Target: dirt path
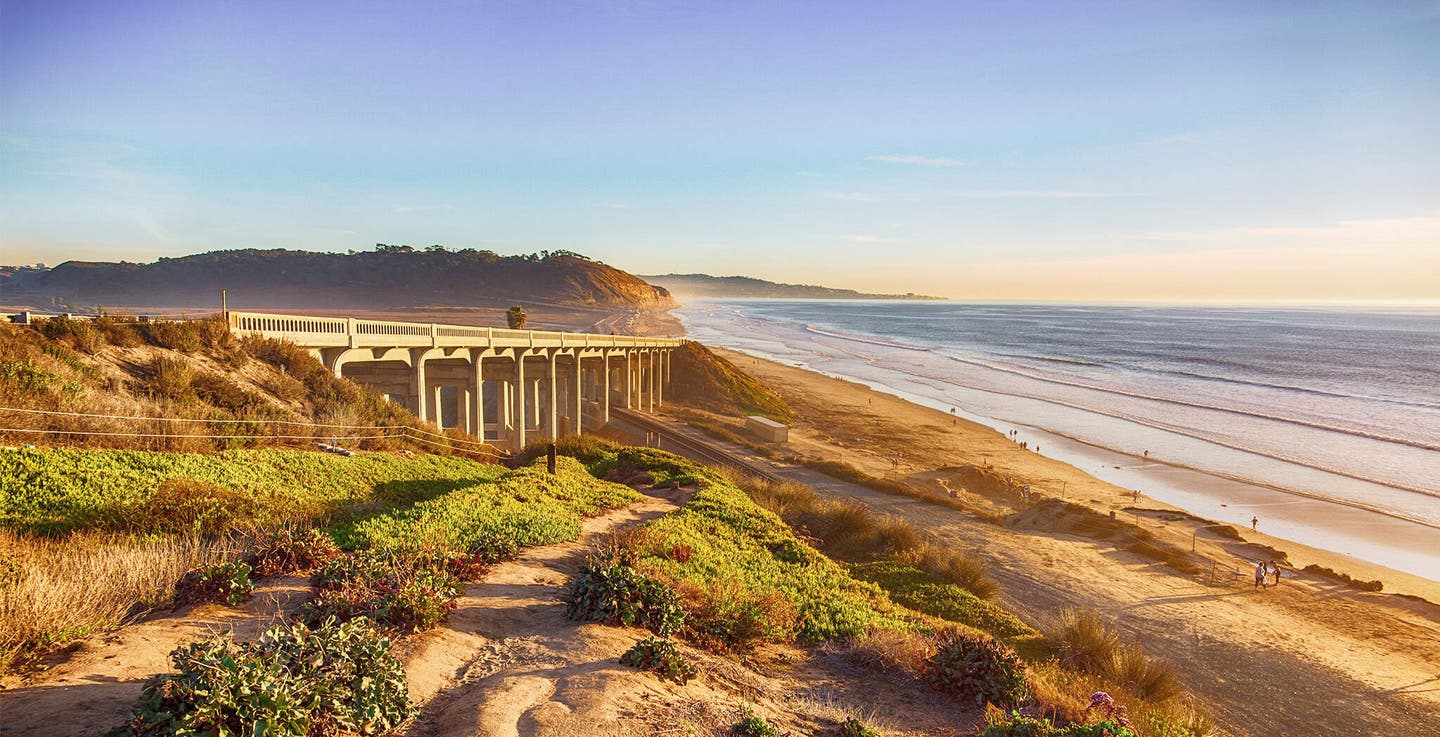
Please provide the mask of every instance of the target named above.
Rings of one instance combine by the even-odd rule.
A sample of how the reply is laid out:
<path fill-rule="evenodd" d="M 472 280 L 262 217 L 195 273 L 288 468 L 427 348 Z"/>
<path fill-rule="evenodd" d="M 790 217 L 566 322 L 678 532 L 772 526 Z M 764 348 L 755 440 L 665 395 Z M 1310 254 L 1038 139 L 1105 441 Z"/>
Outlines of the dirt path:
<path fill-rule="evenodd" d="M 422 705 L 423 714 L 407 734 L 428 737 L 538 737 L 584 735 L 729 734 L 729 726 L 751 708 L 796 734 L 824 734 L 851 713 L 913 714 L 911 721 L 872 717 L 896 728 L 895 734 L 937 734 L 949 726 L 975 723 L 975 710 L 933 705 L 934 697 L 910 682 L 862 671 L 838 657 L 789 650 L 756 654 L 746 665 L 681 646 L 701 675 L 682 687 L 619 664 L 619 656 L 649 633 L 567 620 L 561 597 L 587 553 L 604 533 L 640 524 L 673 510 L 687 493 L 673 499 L 655 499 L 587 521 L 583 536 L 575 542 L 525 551 L 518 560 L 495 567 L 480 584 L 471 585 L 444 627 L 407 641 L 403 652 L 414 698 Z"/>
<path fill-rule="evenodd" d="M 0 724 L 6 737 L 29 735 L 51 737 L 94 736 L 128 718 L 146 680 L 173 669 L 167 655 L 181 644 L 209 637 L 227 629 L 233 629 L 238 640 L 252 640 L 275 622 L 292 613 L 309 596 L 308 580 L 294 576 L 268 580 L 257 588 L 251 600 L 239 608 L 205 605 L 160 613 L 138 623 L 120 628 L 112 633 L 82 641 L 63 661 L 44 672 L 36 685 L 0 692 Z"/>

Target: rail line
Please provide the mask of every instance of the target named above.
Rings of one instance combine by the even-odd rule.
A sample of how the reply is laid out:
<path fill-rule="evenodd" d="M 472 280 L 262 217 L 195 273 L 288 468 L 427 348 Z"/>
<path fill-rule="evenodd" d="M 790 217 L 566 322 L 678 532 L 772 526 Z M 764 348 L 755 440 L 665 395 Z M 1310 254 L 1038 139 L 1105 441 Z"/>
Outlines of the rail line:
<path fill-rule="evenodd" d="M 784 478 L 690 435 L 671 424 L 647 415 L 619 408 L 611 408 L 612 416 L 639 429 L 656 433 L 659 438 L 660 449 L 667 450 L 708 465 L 724 467 L 772 482 L 784 481 Z"/>

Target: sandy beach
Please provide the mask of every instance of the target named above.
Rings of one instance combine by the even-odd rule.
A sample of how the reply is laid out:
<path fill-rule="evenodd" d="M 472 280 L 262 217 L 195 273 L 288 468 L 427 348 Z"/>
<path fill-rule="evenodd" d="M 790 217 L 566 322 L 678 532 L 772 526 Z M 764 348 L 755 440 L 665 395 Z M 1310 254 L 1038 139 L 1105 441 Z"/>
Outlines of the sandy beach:
<path fill-rule="evenodd" d="M 790 434 L 795 452 L 838 457 L 873 474 L 883 476 L 922 477 L 944 467 L 988 463 L 1002 473 L 1027 481 L 1038 494 L 1061 496 L 1068 501 L 1084 504 L 1106 513 L 1136 507 L 1152 510 L 1181 511 L 1177 508 L 1142 495 L 1136 500 L 1131 489 L 1101 481 L 1082 469 L 1054 459 L 1021 445 L 988 427 L 851 382 L 724 349 L 716 350 L 782 394 L 799 412 L 804 421 Z M 1296 568 L 1314 564 L 1342 571 L 1360 579 L 1384 581 L 1384 592 L 1406 594 L 1440 602 L 1440 582 L 1246 529 L 1245 539 L 1285 551 Z M 1188 542 L 1191 529 L 1201 523 L 1176 523 L 1165 533 Z"/>
<path fill-rule="evenodd" d="M 1433 688 L 1440 659 L 1440 606 L 1410 597 L 1440 601 L 1440 583 L 1246 530 L 1243 541 L 1228 540 L 1203 529 L 1207 523 L 1123 488 L 1099 480 L 1079 469 L 1027 449 L 988 428 L 849 382 L 722 349 L 724 355 L 780 393 L 797 412 L 787 451 L 800 456 L 843 460 L 871 474 L 938 490 L 959 487 L 959 466 L 977 464 L 1029 483 L 1038 495 L 1054 494 L 1141 525 L 1162 540 L 1190 548 L 1212 563 L 1200 576 L 1184 575 L 1153 561 L 1089 538 L 1044 529 L 1043 519 L 1002 526 L 933 502 L 887 494 L 833 479 L 806 467 L 749 454 L 751 458 L 826 493 L 860 500 L 883 512 L 906 517 L 950 543 L 973 549 L 989 559 L 1006 605 L 1039 624 L 1067 606 L 1092 607 L 1117 621 L 1152 653 L 1176 663 L 1187 685 L 1240 734 L 1289 734 L 1336 735 L 1353 734 L 1354 720 L 1378 720 L 1405 731 L 1440 717 L 1440 692 Z M 1285 552 L 1291 565 L 1280 586 L 1256 592 L 1247 577 L 1255 559 L 1268 555 L 1267 545 Z M 1296 569 L 1313 563 L 1385 583 L 1385 593 L 1367 593 Z M 993 495 L 972 495 L 970 504 L 1011 515 L 1024 504 Z M 1273 699 L 1283 699 L 1284 718 L 1274 722 Z M 1334 712 L 1324 725 L 1314 725 L 1315 715 L 1328 708 Z"/>

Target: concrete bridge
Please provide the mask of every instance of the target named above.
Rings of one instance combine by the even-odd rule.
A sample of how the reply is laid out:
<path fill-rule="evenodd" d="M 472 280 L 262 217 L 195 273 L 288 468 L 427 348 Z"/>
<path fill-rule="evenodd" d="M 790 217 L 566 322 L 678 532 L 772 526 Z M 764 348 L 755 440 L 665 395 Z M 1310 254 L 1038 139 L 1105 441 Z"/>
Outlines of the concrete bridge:
<path fill-rule="evenodd" d="M 525 330 L 230 311 L 226 314 L 232 333 L 287 340 L 312 352 L 336 375 L 358 382 L 443 428 L 459 428 L 478 437 L 517 450 L 533 439 L 555 439 L 609 423 L 611 405 L 648 412 L 663 404 L 664 389 L 670 378 L 670 353 L 683 342 L 676 339 Z"/>

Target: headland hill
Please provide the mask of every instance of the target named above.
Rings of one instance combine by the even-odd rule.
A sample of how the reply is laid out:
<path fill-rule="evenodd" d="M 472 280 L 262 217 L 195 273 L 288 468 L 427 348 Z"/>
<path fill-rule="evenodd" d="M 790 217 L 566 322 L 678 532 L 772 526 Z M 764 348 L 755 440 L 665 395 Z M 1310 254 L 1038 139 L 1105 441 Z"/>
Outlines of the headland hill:
<path fill-rule="evenodd" d="M 673 274 L 641 275 L 641 279 L 665 289 L 681 298 L 805 299 L 888 300 L 941 300 L 945 298 L 912 293 L 898 294 L 866 293 L 855 290 L 812 285 L 779 283 L 745 276 L 713 276 L 705 274 Z"/>
<path fill-rule="evenodd" d="M 232 334 L 217 320 L 140 323 L 110 317 L 0 326 L 0 397 L 4 410 L 5 427 L 44 428 L 45 433 L 0 433 L 0 652 L 6 668 L 0 710 L 13 734 L 162 733 L 189 714 L 231 714 L 203 694 L 245 690 L 245 674 L 261 674 L 272 691 L 306 698 L 300 677 L 344 698 L 277 711 L 303 734 L 356 717 L 336 703 L 368 708 L 370 734 L 611 734 L 1073 735 L 1351 735 L 1358 729 L 1421 735 L 1440 714 L 1440 698 L 1422 686 L 1440 660 L 1440 615 L 1421 582 L 1189 516 L 1022 448 L 997 432 L 850 382 L 690 342 L 676 355 L 660 421 L 684 446 L 623 422 L 559 442 L 556 474 L 547 473 L 543 442 L 503 461 L 472 435 L 424 422 L 285 343 Z M 549 311 L 552 326 L 646 330 L 623 318 L 673 306 L 668 290 L 572 253 L 509 257 L 388 247 L 372 256 L 237 250 L 141 265 L 99 265 L 112 279 L 144 274 L 146 289 L 73 275 L 89 266 L 25 274 L 0 297 L 4 305 L 132 307 L 213 313 L 222 288 L 236 307 L 336 314 L 365 308 L 402 318 L 502 326 L 504 305 Z M 285 660 L 297 638 L 347 661 L 373 685 L 369 690 Z M 322 267 L 362 260 L 392 268 L 349 291 Z M 1283 581 L 1261 590 L 1233 572 L 1257 557 L 1282 561 Z M 746 433 L 744 416 L 763 415 L 790 425 L 790 442 L 774 445 Z M 758 472 L 747 475 L 693 460 L 699 443 Z M 1091 694 L 1103 691 L 1128 710 L 1123 728 Z M 495 263 L 533 277 L 527 290 L 486 269 Z M 231 282 L 209 259 L 253 266 Z M 1065 498 L 1019 490 L 1063 480 Z M 487 289 L 467 288 L 455 268 L 485 276 Z M 170 292 L 162 275 L 201 278 Z M 355 455 L 315 451 L 317 441 Z M 331 287 L 306 294 L 306 278 Z"/>

